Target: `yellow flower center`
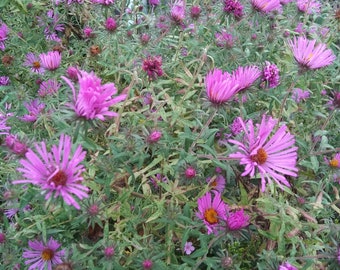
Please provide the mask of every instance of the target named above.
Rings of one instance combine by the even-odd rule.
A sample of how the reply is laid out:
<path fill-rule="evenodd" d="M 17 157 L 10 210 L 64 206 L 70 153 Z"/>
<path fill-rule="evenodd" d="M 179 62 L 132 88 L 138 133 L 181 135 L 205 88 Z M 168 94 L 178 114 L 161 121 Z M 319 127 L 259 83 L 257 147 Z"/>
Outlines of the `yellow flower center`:
<path fill-rule="evenodd" d="M 337 159 L 333 158 L 329 163 L 330 166 L 335 168 L 339 166 L 339 161 Z"/>
<path fill-rule="evenodd" d="M 67 180 L 67 175 L 61 170 L 59 170 L 49 181 L 49 182 L 53 182 L 56 186 L 62 185 L 63 186 L 66 184 Z"/>
<path fill-rule="evenodd" d="M 265 163 L 268 157 L 267 153 L 266 152 L 263 148 L 259 148 L 261 149 L 258 149 L 257 154 L 252 156 L 251 155 L 251 160 L 261 165 Z"/>
<path fill-rule="evenodd" d="M 215 179 L 214 181 L 209 184 L 213 187 L 216 187 L 217 185 L 217 181 Z"/>
<path fill-rule="evenodd" d="M 33 67 L 34 68 L 39 69 L 41 65 L 40 66 L 40 62 L 36 61 L 34 61 L 32 65 Z"/>
<path fill-rule="evenodd" d="M 41 256 L 44 261 L 48 261 L 52 259 L 54 255 L 54 254 L 53 250 L 52 250 L 48 248 L 46 250 L 45 248 L 42 252 Z"/>
<path fill-rule="evenodd" d="M 218 217 L 217 217 L 218 215 L 215 209 L 211 208 L 210 208 L 206 210 L 204 214 L 204 217 L 207 222 L 211 224 L 216 224 L 218 221 Z"/>

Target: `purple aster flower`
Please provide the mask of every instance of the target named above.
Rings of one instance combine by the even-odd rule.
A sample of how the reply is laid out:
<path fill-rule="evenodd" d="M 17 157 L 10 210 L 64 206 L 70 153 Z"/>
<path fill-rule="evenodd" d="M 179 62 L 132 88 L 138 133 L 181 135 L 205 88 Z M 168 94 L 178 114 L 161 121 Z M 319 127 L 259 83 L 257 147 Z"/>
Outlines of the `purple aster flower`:
<path fill-rule="evenodd" d="M 0 86 L 6 86 L 10 84 L 10 80 L 8 76 L 0 76 Z"/>
<path fill-rule="evenodd" d="M 302 22 L 298 22 L 297 27 L 296 25 L 295 32 L 296 32 L 300 34 L 302 34 L 306 32 L 304 28 L 304 24 Z"/>
<path fill-rule="evenodd" d="M 286 263 L 281 264 L 278 269 L 279 270 L 297 270 L 299 269 L 287 262 L 284 262 Z"/>
<path fill-rule="evenodd" d="M 210 102 L 214 105 L 221 105 L 225 103 L 231 99 L 237 92 L 239 88 L 239 84 L 228 72 L 224 72 L 219 69 L 214 69 L 207 74 L 205 78 L 205 84 L 207 96 Z"/>
<path fill-rule="evenodd" d="M 241 165 L 245 165 L 245 171 L 241 174 L 242 176 L 249 175 L 254 178 L 257 169 L 261 177 L 261 191 L 264 192 L 266 187 L 266 182 L 271 183 L 273 179 L 281 188 L 283 188 L 282 184 L 288 187 L 291 187 L 285 176 L 286 175 L 296 177 L 298 170 L 296 166 L 297 156 L 297 147 L 294 146 L 296 138 L 287 131 L 287 126 L 283 125 L 269 138 L 277 122 L 278 121 L 263 114 L 261 124 L 254 126 L 253 121 L 250 120 L 246 123 L 240 118 L 244 132 L 243 140 L 242 138 L 241 141 L 233 140 L 229 140 L 229 142 L 237 145 L 239 151 L 230 155 L 231 158 L 239 159 Z"/>
<path fill-rule="evenodd" d="M 176 0 L 171 6 L 171 19 L 177 24 L 181 24 L 183 21 L 185 17 L 185 4 L 183 0 Z"/>
<path fill-rule="evenodd" d="M 195 249 L 195 247 L 194 247 L 192 242 L 186 242 L 183 249 L 186 255 L 190 255 Z"/>
<path fill-rule="evenodd" d="M 115 31 L 117 28 L 117 24 L 114 18 L 110 17 L 105 21 L 105 25 L 104 25 L 107 30 L 111 32 Z"/>
<path fill-rule="evenodd" d="M 315 46 L 317 40 L 309 40 L 306 38 L 301 36 L 296 39 L 288 41 L 289 46 L 293 52 L 294 57 L 302 69 L 318 69 L 332 64 L 336 57 L 330 49 L 327 49 L 326 44 L 321 43 Z"/>
<path fill-rule="evenodd" d="M 57 13 L 56 14 L 54 10 L 48 10 L 47 13 L 47 17 L 43 18 L 39 17 L 37 17 L 39 26 L 44 29 L 44 34 L 47 40 L 53 40 L 51 41 L 61 42 L 61 40 L 58 34 L 63 32 L 65 28 L 63 24 L 59 24 L 59 17 Z"/>
<path fill-rule="evenodd" d="M 52 266 L 62 263 L 62 258 L 65 254 L 65 250 L 56 251 L 60 248 L 61 244 L 57 241 L 50 237 L 49 241 L 45 244 L 41 241 L 36 240 L 28 242 L 30 249 L 26 249 L 23 253 L 23 258 L 27 259 L 25 262 L 26 265 L 30 265 L 28 270 L 44 270 L 47 265 L 47 270 L 52 270 Z"/>
<path fill-rule="evenodd" d="M 267 84 L 269 88 L 274 88 L 278 86 L 280 82 L 279 70 L 277 66 L 274 64 L 269 63 L 271 62 L 266 61 L 265 64 L 266 64 L 264 68 L 263 69 L 263 82 L 264 80 Z"/>
<path fill-rule="evenodd" d="M 154 186 L 155 189 L 158 189 L 159 187 L 158 183 L 161 182 L 165 182 L 165 184 L 168 180 L 167 177 L 163 175 L 158 173 L 154 177 L 150 177 L 149 179 L 150 183 Z"/>
<path fill-rule="evenodd" d="M 223 220 L 226 220 L 226 212 L 228 211 L 228 207 L 221 198 L 221 194 L 216 191 L 213 191 L 214 196 L 213 200 L 210 192 L 208 192 L 203 196 L 198 199 L 198 208 L 199 212 L 195 214 L 203 221 L 206 226 L 208 234 L 215 233 L 216 235 L 221 228 L 221 224 Z"/>
<path fill-rule="evenodd" d="M 160 0 L 149 0 L 149 5 L 154 6 L 158 6 L 160 4 Z"/>
<path fill-rule="evenodd" d="M 73 104 L 71 105 L 78 117 L 83 117 L 88 120 L 92 120 L 97 119 L 104 121 L 106 116 L 110 118 L 118 116 L 118 114 L 109 110 L 111 106 L 116 104 L 126 99 L 127 95 L 125 94 L 119 95 L 115 97 L 111 97 L 117 93 L 117 90 L 114 83 L 101 84 L 101 79 L 96 76 L 94 72 L 88 73 L 84 71 L 80 71 L 80 75 L 78 75 L 79 91 L 78 89 L 78 93 L 70 80 L 63 76 L 62 77 L 72 90 L 73 94 Z"/>
<path fill-rule="evenodd" d="M 111 259 L 114 255 L 115 254 L 115 250 L 113 246 L 107 246 L 109 247 L 105 247 L 104 252 L 104 254 L 107 259 Z"/>
<path fill-rule="evenodd" d="M 243 12 L 243 5 L 237 0 L 224 0 L 224 10 L 225 12 L 233 14 L 235 18 L 240 19 L 244 15 Z"/>
<path fill-rule="evenodd" d="M 327 160 L 325 157 L 325 162 L 332 168 L 340 168 L 340 153 L 337 153 L 331 160 Z"/>
<path fill-rule="evenodd" d="M 192 166 L 188 166 L 185 170 L 184 174 L 186 179 L 190 179 L 195 178 L 196 174 L 197 174 L 196 169 Z"/>
<path fill-rule="evenodd" d="M 93 37 L 93 29 L 88 26 L 86 26 L 83 30 L 84 34 L 86 38 L 89 38 Z"/>
<path fill-rule="evenodd" d="M 26 59 L 23 65 L 31 68 L 31 71 L 39 74 L 43 74 L 45 71 L 41 64 L 41 60 L 34 54 L 30 52 L 26 55 Z"/>
<path fill-rule="evenodd" d="M 153 263 L 151 260 L 147 259 L 143 261 L 142 265 L 144 270 L 147 270 L 152 269 Z"/>
<path fill-rule="evenodd" d="M 199 6 L 192 6 L 190 10 L 190 14 L 191 18 L 196 19 L 198 19 L 200 17 L 201 11 L 201 7 Z"/>
<path fill-rule="evenodd" d="M 44 53 L 39 55 L 42 67 L 46 69 L 51 71 L 55 70 L 60 66 L 61 60 L 61 54 L 57 51 L 49 51 L 48 53 L 44 54 Z"/>
<path fill-rule="evenodd" d="M 0 50 L 4 51 L 6 47 L 5 46 L 5 41 L 6 41 L 8 37 L 7 38 L 9 31 L 9 30 L 6 24 L 4 23 L 0 20 Z"/>
<path fill-rule="evenodd" d="M 261 70 L 256 66 L 249 66 L 245 67 L 239 66 L 234 72 L 233 70 L 232 76 L 237 83 L 239 84 L 238 91 L 239 92 L 245 90 L 251 86 L 260 76 L 261 74 Z"/>
<path fill-rule="evenodd" d="M 281 5 L 285 5 L 293 1 L 294 0 L 280 0 Z"/>
<path fill-rule="evenodd" d="M 223 175 L 219 174 L 218 175 L 211 178 L 212 177 L 208 177 L 206 180 L 206 181 L 212 188 L 213 189 L 219 192 L 219 193 L 223 193 L 226 184 L 226 180 Z"/>
<path fill-rule="evenodd" d="M 26 159 L 21 159 L 20 162 L 22 166 L 17 170 L 23 174 L 24 179 L 12 181 L 15 184 L 23 184 L 30 183 L 38 186 L 47 193 L 45 199 L 47 200 L 53 196 L 55 198 L 61 196 L 64 200 L 66 204 L 74 206 L 76 209 L 80 209 L 79 205 L 73 197 L 73 195 L 77 196 L 80 200 L 88 197 L 88 188 L 82 185 L 83 177 L 80 175 L 85 171 L 84 166 L 79 164 L 84 160 L 86 153 L 79 144 L 73 155 L 71 155 L 72 144 L 70 136 L 61 135 L 59 143 L 52 146 L 51 151 L 47 151 L 45 142 L 35 144 L 35 148 L 38 153 L 37 155 L 32 149 L 29 149 L 25 155 Z"/>
<path fill-rule="evenodd" d="M 143 60 L 142 68 L 147 74 L 149 78 L 149 80 L 154 80 L 163 75 L 162 64 L 162 57 L 160 56 L 148 56 L 147 58 Z"/>
<path fill-rule="evenodd" d="M 310 92 L 307 90 L 305 91 L 299 88 L 294 88 L 293 91 L 292 95 L 292 99 L 297 103 L 301 103 L 299 102 L 304 101 L 310 97 Z"/>
<path fill-rule="evenodd" d="M 242 122 L 240 118 L 238 117 L 236 118 L 235 118 L 233 122 L 230 126 L 230 129 L 233 135 L 234 136 L 235 136 L 242 132 L 243 128 L 242 126 Z"/>
<path fill-rule="evenodd" d="M 156 130 L 152 132 L 151 132 L 147 138 L 147 142 L 151 144 L 156 143 L 160 140 L 162 136 L 162 132 L 160 131 Z"/>
<path fill-rule="evenodd" d="M 40 102 L 38 99 L 34 99 L 33 101 L 29 102 L 24 102 L 24 105 L 28 111 L 28 114 L 25 115 L 19 118 L 20 119 L 23 121 L 28 122 L 35 122 L 38 118 L 40 114 L 43 110 L 45 108 L 45 104 Z"/>
<path fill-rule="evenodd" d="M 78 76 L 80 73 L 78 68 L 76 67 L 71 66 L 67 68 L 66 73 L 69 78 L 74 81 L 77 81 L 78 80 Z"/>
<path fill-rule="evenodd" d="M 228 216 L 227 217 L 226 223 L 229 230 L 232 231 L 239 230 L 249 225 L 250 216 L 249 216 L 243 212 L 245 211 L 243 209 L 235 212 L 230 212 Z"/>
<path fill-rule="evenodd" d="M 298 10 L 305 13 L 310 14 L 316 13 L 320 13 L 321 9 L 321 4 L 319 1 L 315 0 L 297 0 L 297 2 L 296 2 Z"/>
<path fill-rule="evenodd" d="M 232 35 L 224 30 L 223 30 L 220 32 L 215 33 L 215 41 L 217 46 L 229 49 L 233 47 L 234 43 L 234 39 Z"/>
<path fill-rule="evenodd" d="M 57 82 L 58 81 L 54 79 L 50 79 L 46 81 L 45 81 L 40 84 L 40 89 L 39 87 L 38 93 L 40 97 L 44 97 L 48 95 L 53 95 L 51 94 L 57 93 L 61 85 Z"/>
<path fill-rule="evenodd" d="M 28 148 L 26 144 L 20 141 L 16 136 L 10 134 L 6 136 L 5 141 L 5 145 L 14 153 L 18 155 L 24 155 L 27 151 Z"/>
<path fill-rule="evenodd" d="M 268 13 L 275 10 L 280 10 L 281 7 L 280 0 L 251 0 L 251 3 L 254 9 L 260 12 L 267 13 Z"/>
<path fill-rule="evenodd" d="M 92 3 L 99 4 L 106 6 L 112 5 L 116 2 L 113 0 L 92 0 Z"/>
<path fill-rule="evenodd" d="M 327 105 L 331 110 L 340 109 L 340 92 L 338 91 L 332 91 L 331 94 L 331 98 L 328 102 Z"/>
<path fill-rule="evenodd" d="M 9 209 L 6 209 L 4 212 L 7 218 L 10 219 L 16 215 L 19 211 L 19 208 L 13 208 Z"/>

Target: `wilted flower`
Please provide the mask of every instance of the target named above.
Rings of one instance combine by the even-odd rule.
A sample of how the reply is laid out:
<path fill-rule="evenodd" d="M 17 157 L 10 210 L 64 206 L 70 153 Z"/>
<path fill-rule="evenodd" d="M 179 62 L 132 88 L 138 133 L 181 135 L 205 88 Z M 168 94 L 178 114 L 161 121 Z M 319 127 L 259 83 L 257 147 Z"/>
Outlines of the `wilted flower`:
<path fill-rule="evenodd" d="M 190 16 L 194 19 L 198 19 L 200 15 L 201 11 L 201 7 L 199 6 L 192 6 L 190 10 Z"/>
<path fill-rule="evenodd" d="M 57 34 L 63 32 L 65 28 L 63 24 L 59 24 L 59 17 L 57 13 L 53 10 L 48 10 L 47 13 L 47 17 L 44 18 L 38 17 L 38 23 L 41 28 L 44 28 L 44 33 L 47 40 L 53 40 L 51 41 L 61 42 L 61 38 Z"/>
<path fill-rule="evenodd" d="M 171 9 L 171 19 L 177 24 L 181 24 L 183 21 L 185 17 L 185 4 L 183 0 L 177 0 L 172 4 Z"/>
<path fill-rule="evenodd" d="M 5 141 L 6 146 L 14 153 L 18 155 L 23 155 L 27 152 L 27 148 L 28 149 L 26 144 L 22 142 L 15 136 L 11 134 L 10 134 L 6 136 Z"/>
<path fill-rule="evenodd" d="M 147 58 L 143 60 L 142 68 L 147 74 L 150 80 L 154 80 L 163 75 L 162 64 L 162 57 L 160 56 L 148 56 Z"/>
<path fill-rule="evenodd" d="M 264 80 L 267 84 L 269 88 L 274 88 L 278 86 L 280 82 L 279 70 L 277 66 L 267 61 L 264 63 L 266 64 L 263 69 L 263 82 Z"/>
<path fill-rule="evenodd" d="M 67 78 L 63 76 L 62 77 L 72 90 L 73 94 L 73 104 L 71 105 L 78 117 L 83 117 L 88 120 L 98 119 L 104 121 L 106 117 L 113 117 L 118 116 L 118 114 L 109 110 L 111 106 L 120 102 L 124 100 L 128 96 L 124 94 L 113 97 L 112 96 L 116 94 L 117 90 L 114 83 L 101 84 L 101 79 L 96 76 L 94 72 L 88 73 L 84 71 L 79 71 L 81 75 L 78 75 L 79 91 L 77 92 L 74 86 L 71 81 Z"/>
<path fill-rule="evenodd" d="M 183 249 L 186 255 L 190 255 L 195 249 L 195 247 L 194 247 L 192 242 L 186 242 Z"/>
<path fill-rule="evenodd" d="M 29 53 L 26 55 L 26 59 L 24 63 L 24 66 L 30 67 L 32 72 L 38 73 L 39 74 L 43 74 L 45 71 L 41 64 L 41 60 L 34 54 L 33 53 Z"/>
<path fill-rule="evenodd" d="M 326 44 L 321 43 L 315 46 L 316 40 L 309 40 L 306 38 L 301 36 L 296 39 L 287 41 L 293 52 L 294 58 L 303 69 L 316 69 L 324 67 L 330 65 L 336 58 L 336 57 L 331 50 L 326 48 Z"/>
<path fill-rule="evenodd" d="M 79 164 L 84 160 L 86 153 L 79 144 L 73 155 L 71 155 L 72 144 L 70 136 L 61 135 L 58 145 L 52 145 L 51 151 L 47 151 L 45 142 L 35 144 L 35 148 L 39 155 L 35 153 L 32 149 L 29 149 L 25 155 L 26 159 L 21 159 L 20 162 L 22 166 L 17 170 L 22 173 L 24 179 L 12 181 L 15 184 L 23 184 L 30 183 L 38 186 L 47 193 L 45 199 L 47 200 L 53 196 L 55 198 L 61 196 L 64 200 L 66 204 L 74 206 L 76 209 L 80 209 L 79 205 L 72 195 L 77 196 L 80 200 L 88 197 L 88 188 L 82 185 L 83 178 L 81 174 L 85 171 L 84 166 Z"/>
<path fill-rule="evenodd" d="M 8 76 L 0 76 L 0 86 L 6 86 L 10 84 L 10 80 Z"/>
<path fill-rule="evenodd" d="M 52 266 L 62 263 L 62 258 L 65 254 L 65 250 L 56 251 L 60 248 L 61 244 L 57 241 L 50 237 L 49 241 L 45 244 L 41 241 L 36 240 L 34 241 L 29 241 L 28 244 L 31 250 L 27 249 L 23 252 L 23 258 L 27 259 L 25 262 L 26 265 L 30 265 L 28 270 L 44 270 L 46 266 L 50 270 L 52 269 Z"/>
<path fill-rule="evenodd" d="M 226 220 L 226 214 L 228 207 L 221 198 L 221 194 L 216 191 L 213 191 L 214 196 L 213 200 L 211 194 L 212 193 L 208 192 L 203 196 L 198 199 L 198 208 L 199 212 L 196 214 L 198 218 L 202 219 L 202 220 L 206 226 L 208 235 L 212 233 L 212 232 L 217 233 L 220 228 L 221 221 Z"/>
<path fill-rule="evenodd" d="M 66 73 L 69 78 L 74 81 L 77 81 L 78 80 L 78 76 L 80 73 L 77 67 L 75 67 L 71 66 L 67 68 Z"/>
<path fill-rule="evenodd" d="M 261 70 L 256 66 L 248 66 L 244 67 L 240 66 L 234 71 L 233 70 L 232 76 L 234 79 L 239 85 L 237 92 L 238 91 L 239 92 L 245 90 L 251 86 L 260 76 L 261 74 Z"/>
<path fill-rule="evenodd" d="M 46 81 L 43 81 L 40 85 L 38 92 L 38 93 L 40 97 L 44 97 L 48 95 L 53 95 L 51 94 L 57 93 L 61 85 L 59 84 L 57 80 L 53 79 L 50 79 Z"/>
<path fill-rule="evenodd" d="M 310 14 L 316 13 L 320 13 L 321 9 L 321 4 L 319 1 L 315 0 L 297 0 L 297 2 L 296 2 L 298 10 L 305 13 Z"/>
<path fill-rule="evenodd" d="M 215 33 L 215 41 L 217 46 L 219 47 L 223 47 L 229 49 L 233 47 L 234 43 L 234 39 L 232 35 L 224 30 L 220 31 L 222 32 Z"/>
<path fill-rule="evenodd" d="M 22 120 L 22 121 L 29 122 L 35 122 L 38 118 L 40 114 L 43 110 L 45 108 L 45 104 L 39 101 L 39 99 L 34 99 L 33 101 L 29 102 L 24 102 L 24 105 L 28 111 L 28 114 L 25 115 L 21 117 L 18 118 Z"/>
<path fill-rule="evenodd" d="M 5 42 L 7 39 L 7 37 L 9 30 L 6 24 L 4 23 L 0 20 L 0 50 L 4 51 L 6 47 L 5 46 Z"/>
<path fill-rule="evenodd" d="M 237 0 L 224 0 L 224 10 L 225 12 L 233 14 L 235 18 L 240 19 L 243 15 L 243 5 Z"/>
<path fill-rule="evenodd" d="M 227 216 L 227 218 L 226 223 L 229 230 L 232 231 L 239 230 L 249 225 L 249 222 L 250 216 L 249 216 L 243 212 L 245 211 L 243 209 L 235 212 L 230 212 Z"/>
<path fill-rule="evenodd" d="M 105 28 L 109 31 L 115 31 L 117 28 L 117 24 L 114 18 L 110 17 L 105 21 Z"/>
<path fill-rule="evenodd" d="M 60 66 L 61 60 L 61 54 L 57 51 L 49 51 L 48 53 L 44 54 L 44 53 L 39 55 L 42 67 L 46 69 L 51 71 L 55 70 Z"/>
<path fill-rule="evenodd" d="M 297 270 L 299 269 L 287 262 L 284 262 L 286 263 L 281 264 L 278 269 L 279 270 Z"/>
<path fill-rule="evenodd" d="M 268 13 L 275 10 L 279 10 L 281 7 L 280 0 L 251 0 L 251 3 L 255 10 L 260 11 L 258 12 Z"/>
<path fill-rule="evenodd" d="M 282 184 L 289 187 L 291 186 L 284 175 L 297 176 L 297 172 L 298 170 L 296 166 L 297 156 L 297 147 L 294 146 L 295 141 L 294 136 L 289 133 L 285 125 L 281 126 L 273 135 L 269 140 L 269 137 L 278 121 L 263 114 L 261 124 L 254 127 L 252 120 L 247 121 L 246 123 L 240 118 L 244 132 L 244 136 L 241 141 L 233 140 L 229 140 L 229 142 L 237 145 L 239 151 L 230 155 L 231 158 L 239 159 L 241 165 L 245 165 L 245 171 L 241 174 L 242 176 L 249 175 L 252 177 L 255 175 L 257 169 L 261 177 L 261 191 L 264 192 L 266 187 L 266 182 L 271 183 L 273 179 L 282 189 Z"/>
<path fill-rule="evenodd" d="M 294 88 L 293 91 L 292 95 L 292 99 L 297 103 L 301 103 L 299 102 L 304 101 L 310 97 L 310 92 L 307 90 L 305 91 L 299 88 Z"/>
<path fill-rule="evenodd" d="M 239 88 L 239 84 L 228 72 L 224 72 L 219 69 L 214 69 L 207 74 L 205 78 L 205 84 L 207 96 L 210 102 L 215 105 L 221 105 L 225 103 L 231 99 L 235 95 Z"/>

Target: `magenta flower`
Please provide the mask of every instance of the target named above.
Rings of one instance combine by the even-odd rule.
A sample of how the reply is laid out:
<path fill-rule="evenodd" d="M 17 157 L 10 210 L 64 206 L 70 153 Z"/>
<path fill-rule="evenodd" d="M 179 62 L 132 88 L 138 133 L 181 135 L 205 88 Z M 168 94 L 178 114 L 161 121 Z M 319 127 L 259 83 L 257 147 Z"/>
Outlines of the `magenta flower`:
<path fill-rule="evenodd" d="M 297 0 L 296 2 L 298 10 L 305 13 L 310 14 L 316 13 L 320 13 L 321 9 L 321 4 L 319 1 L 315 0 Z"/>
<path fill-rule="evenodd" d="M 31 71 L 39 74 L 43 74 L 45 71 L 41 64 L 41 60 L 34 54 L 33 53 L 29 53 L 26 55 L 26 59 L 23 65 L 31 68 Z"/>
<path fill-rule="evenodd" d="M 287 262 L 286 262 L 280 265 L 278 270 L 297 270 L 299 269 L 289 263 Z"/>
<path fill-rule="evenodd" d="M 340 153 L 337 153 L 332 159 L 328 161 L 329 160 L 325 159 L 326 162 L 330 167 L 335 168 L 340 168 Z"/>
<path fill-rule="evenodd" d="M 206 181 L 212 188 L 213 189 L 219 192 L 219 193 L 223 193 L 226 184 L 226 180 L 223 175 L 219 174 L 217 176 L 210 178 L 212 177 L 208 177 L 206 180 Z"/>
<path fill-rule="evenodd" d="M 223 30 L 220 32 L 215 33 L 215 41 L 217 46 L 229 49 L 233 47 L 234 43 L 234 39 L 232 35 L 224 30 Z"/>
<path fill-rule="evenodd" d="M 51 71 L 55 70 L 60 66 L 61 60 L 61 54 L 57 51 L 49 51 L 48 53 L 39 55 L 42 67 L 46 69 Z"/>
<path fill-rule="evenodd" d="M 92 0 L 92 3 L 101 4 L 101 5 L 108 6 L 113 4 L 116 2 L 113 0 Z"/>
<path fill-rule="evenodd" d="M 149 0 L 149 5 L 154 6 L 158 6 L 160 4 L 160 0 Z"/>
<path fill-rule="evenodd" d="M 109 247 L 105 247 L 104 252 L 104 254 L 107 259 L 111 259 L 114 255 L 115 254 L 115 250 L 113 246 L 107 246 Z"/>
<path fill-rule="evenodd" d="M 273 179 L 281 188 L 283 188 L 282 184 L 290 188 L 290 185 L 284 175 L 296 177 L 298 170 L 296 166 L 297 154 L 297 147 L 294 146 L 295 141 L 294 136 L 289 133 L 285 125 L 281 126 L 269 140 L 269 137 L 278 121 L 263 114 L 261 124 L 254 127 L 252 120 L 247 121 L 246 123 L 240 118 L 244 132 L 244 136 L 242 141 L 233 140 L 229 140 L 229 142 L 237 145 L 239 151 L 230 155 L 231 158 L 239 159 L 241 165 L 245 165 L 245 170 L 242 174 L 242 176 L 249 175 L 254 178 L 257 169 L 261 177 L 261 191 L 264 192 L 266 187 L 266 182 L 271 183 Z"/>
<path fill-rule="evenodd" d="M 293 89 L 292 98 L 296 103 L 301 103 L 299 102 L 307 100 L 310 96 L 310 92 L 307 90 L 305 91 L 299 88 L 295 88 Z"/>
<path fill-rule="evenodd" d="M 78 75 L 79 91 L 77 92 L 74 86 L 70 80 L 63 76 L 62 77 L 72 90 L 73 94 L 73 104 L 71 105 L 78 117 L 83 117 L 88 120 L 92 120 L 97 119 L 104 121 L 106 117 L 113 117 L 118 116 L 118 114 L 109 110 L 111 106 L 126 99 L 127 95 L 124 94 L 113 97 L 112 96 L 116 94 L 117 90 L 114 83 L 101 84 L 101 79 L 96 76 L 94 72 L 88 73 L 84 71 L 79 71 L 81 75 Z"/>
<path fill-rule="evenodd" d="M 243 12 L 243 5 L 237 0 L 224 0 L 224 11 L 230 14 L 233 14 L 235 18 L 239 19 L 244 15 Z"/>
<path fill-rule="evenodd" d="M 38 23 L 41 28 L 44 28 L 44 34 L 47 40 L 53 40 L 51 41 L 61 42 L 61 38 L 58 35 L 58 33 L 62 33 L 63 32 L 65 28 L 63 24 L 59 24 L 59 17 L 57 13 L 56 14 L 54 10 L 48 10 L 47 13 L 47 17 L 44 18 L 38 17 Z"/>
<path fill-rule="evenodd" d="M 199 6 L 192 6 L 190 10 L 190 14 L 191 18 L 196 19 L 198 19 L 201 13 L 201 7 Z"/>
<path fill-rule="evenodd" d="M 93 37 L 93 29 L 88 26 L 86 26 L 83 30 L 84 34 L 86 38 L 89 38 Z"/>
<path fill-rule="evenodd" d="M 228 207 L 221 198 L 221 194 L 215 191 L 213 200 L 211 194 L 212 193 L 208 192 L 203 196 L 198 199 L 198 208 L 199 212 L 196 214 L 198 218 L 202 219 L 202 220 L 206 226 L 208 234 L 217 233 L 221 228 L 221 221 L 226 220 L 226 212 L 228 211 Z"/>
<path fill-rule="evenodd" d="M 54 79 L 50 79 L 46 81 L 45 81 L 40 84 L 40 89 L 39 87 L 38 93 L 40 97 L 43 97 L 57 93 L 61 85 L 57 82 L 58 81 Z"/>
<path fill-rule="evenodd" d="M 56 251 L 60 248 L 61 244 L 57 241 L 50 237 L 46 245 L 41 241 L 36 240 L 28 242 L 30 249 L 26 249 L 23 253 L 23 258 L 27 259 L 25 262 L 26 265 L 30 265 L 28 270 L 44 270 L 47 265 L 47 270 L 52 270 L 52 266 L 62 263 L 62 258 L 65 254 L 65 250 Z"/>
<path fill-rule="evenodd" d="M 280 0 L 251 0 L 251 3 L 254 9 L 260 12 L 267 13 L 268 13 L 275 10 L 279 10 L 281 7 Z"/>
<path fill-rule="evenodd" d="M 153 262 L 151 260 L 147 259 L 143 261 L 142 265 L 144 270 L 148 270 L 152 268 L 153 264 Z"/>
<path fill-rule="evenodd" d="M 76 67 L 71 66 L 67 68 L 66 73 L 69 78 L 74 81 L 77 81 L 78 80 L 78 76 L 80 73 L 78 68 Z"/>
<path fill-rule="evenodd" d="M 27 152 L 28 148 L 26 144 L 20 141 L 16 136 L 10 134 L 6 136 L 5 141 L 5 145 L 14 153 L 18 155 L 23 155 Z"/>
<path fill-rule="evenodd" d="M 249 225 L 249 222 L 250 216 L 249 216 L 243 212 L 245 211 L 243 209 L 235 212 L 230 212 L 228 216 L 227 217 L 226 223 L 229 230 L 232 231 L 239 230 Z"/>
<path fill-rule="evenodd" d="M 53 195 L 54 198 L 61 196 L 66 204 L 74 206 L 77 210 L 81 208 L 73 196 L 74 195 L 80 199 L 87 198 L 88 196 L 87 192 L 88 188 L 82 185 L 83 177 L 80 175 L 85 171 L 84 166 L 79 164 L 84 160 L 86 153 L 79 144 L 73 155 L 71 155 L 72 144 L 70 136 L 61 135 L 59 143 L 52 146 L 51 151 L 47 151 L 45 142 L 38 143 L 34 146 L 38 154 L 37 154 L 30 148 L 25 155 L 26 159 L 21 159 L 20 162 L 22 166 L 17 170 L 23 174 L 23 180 L 17 180 L 12 182 L 15 184 L 23 184 L 30 183 L 39 186 L 46 194 L 45 199 L 47 200 Z"/>
<path fill-rule="evenodd" d="M 7 76 L 0 76 L 0 86 L 6 86 L 10 84 L 10 78 Z"/>
<path fill-rule="evenodd" d="M 298 37 L 298 39 L 294 38 L 294 40 L 289 40 L 288 43 L 293 52 L 294 58 L 303 69 L 318 69 L 330 65 L 336 58 L 331 49 L 327 49 L 326 44 L 321 43 L 315 46 L 316 40 L 309 40 L 304 37 Z"/>
<path fill-rule="evenodd" d="M 235 118 L 233 122 L 230 126 L 230 129 L 233 136 L 235 136 L 240 133 L 243 129 L 242 125 L 242 121 L 241 118 L 237 117 L 238 118 Z"/>
<path fill-rule="evenodd" d="M 147 58 L 143 60 L 142 68 L 147 74 L 150 80 L 154 80 L 163 75 L 162 64 L 162 57 L 160 56 L 148 56 Z"/>
<path fill-rule="evenodd" d="M 7 38 L 9 31 L 9 30 L 6 24 L 4 23 L 0 20 L 0 50 L 4 51 L 6 47 L 5 46 L 5 41 L 6 41 L 8 37 Z"/>
<path fill-rule="evenodd" d="M 151 132 L 147 138 L 147 142 L 151 144 L 153 143 L 157 143 L 161 138 L 162 136 L 162 132 L 157 130 L 156 130 L 152 132 Z"/>
<path fill-rule="evenodd" d="M 190 179 L 195 178 L 196 174 L 196 169 L 194 167 L 190 166 L 188 166 L 185 170 L 184 174 L 186 179 Z"/>
<path fill-rule="evenodd" d="M 177 24 L 181 24 L 183 21 L 185 17 L 185 4 L 183 0 L 177 0 L 172 4 L 171 9 L 171 19 Z"/>
<path fill-rule="evenodd" d="M 105 27 L 108 31 L 112 32 L 116 30 L 117 28 L 117 24 L 114 18 L 110 17 L 105 21 Z"/>
<path fill-rule="evenodd" d="M 183 249 L 186 255 L 190 255 L 195 249 L 195 247 L 194 247 L 192 242 L 186 242 Z"/>
<path fill-rule="evenodd" d="M 219 69 L 215 69 L 207 74 L 205 78 L 205 83 L 207 96 L 210 102 L 215 105 L 220 105 L 225 103 L 231 99 L 237 92 L 239 88 L 239 84 L 228 72 L 224 72 Z"/>
<path fill-rule="evenodd" d="M 43 110 L 45 108 L 45 104 L 40 102 L 38 99 L 34 99 L 33 101 L 29 102 L 24 102 L 24 105 L 28 111 L 28 114 L 25 115 L 21 117 L 18 118 L 21 120 L 27 122 L 35 122 L 38 118 L 40 114 Z"/>
<path fill-rule="evenodd" d="M 233 70 L 232 76 L 234 79 L 239 85 L 237 92 L 238 91 L 239 92 L 245 90 L 251 86 L 260 76 L 261 74 L 261 70 L 256 66 L 249 66 L 245 67 L 239 66 L 234 72 Z"/>
<path fill-rule="evenodd" d="M 266 64 L 263 69 L 263 81 L 266 82 L 268 87 L 270 88 L 274 88 L 278 86 L 280 82 L 279 70 L 277 66 L 274 64 L 269 63 L 271 62 L 266 61 L 265 64 Z"/>

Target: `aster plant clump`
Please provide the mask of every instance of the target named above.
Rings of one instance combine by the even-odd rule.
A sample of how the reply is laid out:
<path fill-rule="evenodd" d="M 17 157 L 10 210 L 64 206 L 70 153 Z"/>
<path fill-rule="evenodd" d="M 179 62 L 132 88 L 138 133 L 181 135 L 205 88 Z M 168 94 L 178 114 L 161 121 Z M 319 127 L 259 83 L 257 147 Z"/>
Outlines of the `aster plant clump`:
<path fill-rule="evenodd" d="M 340 268 L 339 249 L 340 128 L 339 57 L 339 11 L 334 1 L 302 0 L 229 0 L 207 1 L 185 0 L 137 0 L 131 1 L 97 0 L 5 1 L 0 3 L 0 233 L 0 269 L 58 270 L 69 269 L 235 269 L 239 270 L 336 269 Z"/>

